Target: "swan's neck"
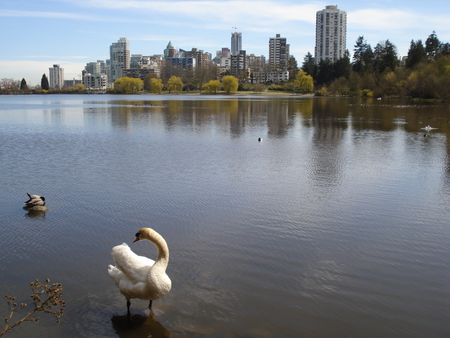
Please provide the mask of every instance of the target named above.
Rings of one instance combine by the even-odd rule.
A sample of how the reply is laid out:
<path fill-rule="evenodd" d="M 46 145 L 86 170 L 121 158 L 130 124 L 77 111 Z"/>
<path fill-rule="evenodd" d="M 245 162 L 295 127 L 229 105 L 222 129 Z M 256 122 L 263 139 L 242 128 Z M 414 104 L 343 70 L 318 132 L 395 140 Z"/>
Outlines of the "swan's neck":
<path fill-rule="evenodd" d="M 165 271 L 168 265 L 169 261 L 169 252 L 167 246 L 167 244 L 164 246 L 159 247 L 161 246 L 156 245 L 158 250 L 158 255 L 154 265 L 153 268 L 163 269 Z"/>
<path fill-rule="evenodd" d="M 169 261 L 169 250 L 166 241 L 159 234 L 156 236 L 151 240 L 156 247 L 158 252 L 158 255 L 156 260 L 152 268 L 150 269 L 155 270 L 165 271 L 168 265 Z"/>

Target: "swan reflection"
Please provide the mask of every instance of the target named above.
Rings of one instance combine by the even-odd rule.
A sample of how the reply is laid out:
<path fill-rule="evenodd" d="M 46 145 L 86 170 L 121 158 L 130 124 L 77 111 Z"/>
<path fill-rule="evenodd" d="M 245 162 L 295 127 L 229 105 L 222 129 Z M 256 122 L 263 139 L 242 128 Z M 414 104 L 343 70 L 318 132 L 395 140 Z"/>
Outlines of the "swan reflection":
<path fill-rule="evenodd" d="M 155 320 L 153 314 L 148 315 L 150 316 L 145 316 L 138 314 L 132 314 L 129 321 L 127 315 L 116 315 L 112 316 L 111 320 L 113 328 L 116 334 L 120 337 L 146 338 L 149 337 L 155 338 L 162 337 L 171 337 L 170 332 L 159 322 Z"/>

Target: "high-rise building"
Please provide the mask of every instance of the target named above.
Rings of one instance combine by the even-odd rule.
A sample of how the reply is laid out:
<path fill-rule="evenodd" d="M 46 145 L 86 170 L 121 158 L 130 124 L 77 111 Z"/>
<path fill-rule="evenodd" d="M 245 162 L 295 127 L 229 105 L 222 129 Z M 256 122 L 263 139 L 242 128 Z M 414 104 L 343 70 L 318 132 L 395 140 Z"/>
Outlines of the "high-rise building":
<path fill-rule="evenodd" d="M 96 61 L 98 62 L 92 62 L 86 63 L 86 65 L 84 71 L 85 73 L 96 74 L 100 74 L 101 72 L 101 65 L 100 61 Z"/>
<path fill-rule="evenodd" d="M 130 68 L 130 49 L 128 40 L 125 38 L 120 38 L 117 43 L 113 43 L 110 47 L 110 81 L 113 82 L 118 78 L 122 77 L 122 69 L 126 69 Z"/>
<path fill-rule="evenodd" d="M 346 47 L 347 12 L 338 9 L 338 6 L 334 5 L 329 5 L 324 9 L 316 13 L 316 34 L 315 57 L 317 64 L 322 60 L 329 60 L 334 62 L 343 57 L 345 53 Z"/>
<path fill-rule="evenodd" d="M 231 33 L 231 54 L 234 55 L 238 55 L 239 53 L 242 49 L 242 33 L 234 32 L 235 33 Z"/>
<path fill-rule="evenodd" d="M 53 67 L 49 68 L 49 87 L 59 89 L 63 88 L 64 84 L 64 69 L 59 67 L 61 66 L 57 64 L 54 64 Z"/>
<path fill-rule="evenodd" d="M 276 34 L 276 38 L 269 38 L 269 63 L 273 69 L 283 70 L 287 70 L 287 64 L 289 56 L 289 44 L 286 43 L 286 38 L 280 37 L 280 34 Z"/>
<path fill-rule="evenodd" d="M 230 67 L 231 75 L 238 76 L 236 77 L 241 78 L 244 73 L 246 73 L 247 65 L 246 51 L 242 50 L 241 50 L 236 54 L 232 54 L 230 60 Z"/>

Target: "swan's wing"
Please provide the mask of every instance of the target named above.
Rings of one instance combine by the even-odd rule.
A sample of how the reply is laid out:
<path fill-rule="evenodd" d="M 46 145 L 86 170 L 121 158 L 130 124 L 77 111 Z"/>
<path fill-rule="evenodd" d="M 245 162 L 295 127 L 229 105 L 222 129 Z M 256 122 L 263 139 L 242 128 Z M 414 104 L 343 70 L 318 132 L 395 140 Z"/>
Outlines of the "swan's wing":
<path fill-rule="evenodd" d="M 113 247 L 111 254 L 116 265 L 116 269 L 118 269 L 124 276 L 120 277 L 125 277 L 134 283 L 145 282 L 147 277 L 148 272 L 150 268 L 154 263 L 154 261 L 148 258 L 141 256 L 136 255 L 129 247 L 126 243 Z"/>

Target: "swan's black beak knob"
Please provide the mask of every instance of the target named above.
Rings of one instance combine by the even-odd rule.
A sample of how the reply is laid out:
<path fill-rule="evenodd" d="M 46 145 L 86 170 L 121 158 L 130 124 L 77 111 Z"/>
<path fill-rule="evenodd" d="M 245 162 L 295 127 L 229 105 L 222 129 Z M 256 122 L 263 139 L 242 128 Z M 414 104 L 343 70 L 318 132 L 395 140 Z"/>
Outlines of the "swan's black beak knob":
<path fill-rule="evenodd" d="M 140 233 L 136 233 L 135 237 L 136 235 L 136 237 L 134 241 L 132 242 L 134 243 L 140 240 L 139 235 L 140 237 Z"/>

